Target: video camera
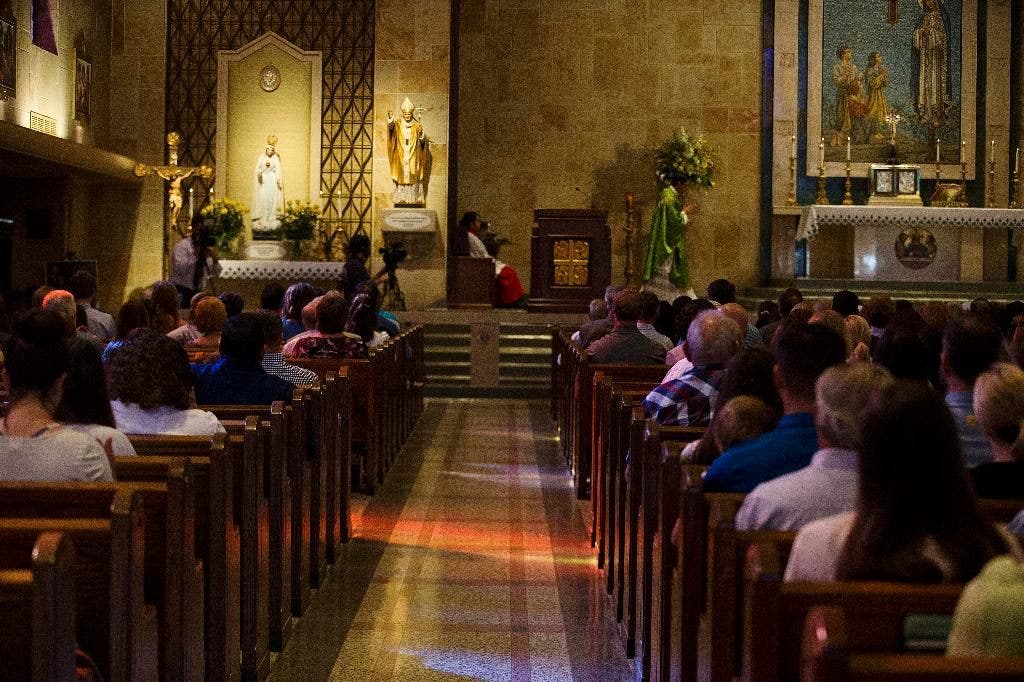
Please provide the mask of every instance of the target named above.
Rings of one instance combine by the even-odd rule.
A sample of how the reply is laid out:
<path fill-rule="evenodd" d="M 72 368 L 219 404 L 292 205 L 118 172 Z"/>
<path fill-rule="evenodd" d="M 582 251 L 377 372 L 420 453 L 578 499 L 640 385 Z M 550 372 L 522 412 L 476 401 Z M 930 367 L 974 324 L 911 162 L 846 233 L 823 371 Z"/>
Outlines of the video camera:
<path fill-rule="evenodd" d="M 377 250 L 382 257 L 387 271 L 393 272 L 397 267 L 401 263 L 407 258 L 408 254 L 402 241 Z"/>

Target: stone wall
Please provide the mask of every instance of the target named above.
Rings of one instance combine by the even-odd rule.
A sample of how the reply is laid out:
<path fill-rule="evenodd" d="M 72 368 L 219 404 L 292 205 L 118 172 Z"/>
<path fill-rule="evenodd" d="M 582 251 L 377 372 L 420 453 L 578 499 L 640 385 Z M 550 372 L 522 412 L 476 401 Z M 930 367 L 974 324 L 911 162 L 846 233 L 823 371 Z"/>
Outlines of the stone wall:
<path fill-rule="evenodd" d="M 401 104 L 406 96 L 418 107 L 424 107 L 422 122 L 430 150 L 430 170 L 425 207 L 437 213 L 439 229 L 435 235 L 412 235 L 389 237 L 390 242 L 403 241 L 410 255 L 399 271 L 400 282 L 410 309 L 416 309 L 445 299 L 445 283 L 447 206 L 450 59 L 449 54 L 451 12 L 450 3 L 445 0 L 381 0 L 377 2 L 374 86 L 373 204 L 374 208 L 373 254 L 372 261 L 375 268 L 383 266 L 376 250 L 385 244 L 381 229 L 381 210 L 392 207 L 392 183 L 387 153 L 387 111 L 399 117 Z"/>
<path fill-rule="evenodd" d="M 501 253 L 528 284 L 533 208 L 608 208 L 613 232 L 613 281 L 623 281 L 624 194 L 636 194 L 641 236 L 646 236 L 658 188 L 653 173 L 653 150 L 679 126 L 704 131 L 717 150 L 718 185 L 710 191 L 690 198 L 701 204 L 688 232 L 693 286 L 697 289 L 724 275 L 742 284 L 753 284 L 757 277 L 759 228 L 760 2 L 702 0 L 681 5 L 613 0 L 604 2 L 487 0 L 461 3 L 459 73 L 458 171 L 459 211 L 478 210 L 512 241 Z M 643 243 L 633 253 L 639 266 Z"/>

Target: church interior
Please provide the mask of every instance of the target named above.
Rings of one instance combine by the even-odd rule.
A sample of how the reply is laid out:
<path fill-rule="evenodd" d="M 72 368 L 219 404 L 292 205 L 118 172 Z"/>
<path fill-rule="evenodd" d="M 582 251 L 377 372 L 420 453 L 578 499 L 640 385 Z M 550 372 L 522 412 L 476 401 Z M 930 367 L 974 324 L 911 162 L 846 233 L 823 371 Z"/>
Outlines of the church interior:
<path fill-rule="evenodd" d="M 1024 172 L 1024 0 L 687 0 L 672 4 L 602 0 L 0 0 L 0 391 L 0 602 L 10 603 L 0 644 L 15 679 L 176 680 L 1005 680 L 1024 679 Z M 87 476 L 70 444 L 39 447 L 61 432 L 107 454 Z"/>

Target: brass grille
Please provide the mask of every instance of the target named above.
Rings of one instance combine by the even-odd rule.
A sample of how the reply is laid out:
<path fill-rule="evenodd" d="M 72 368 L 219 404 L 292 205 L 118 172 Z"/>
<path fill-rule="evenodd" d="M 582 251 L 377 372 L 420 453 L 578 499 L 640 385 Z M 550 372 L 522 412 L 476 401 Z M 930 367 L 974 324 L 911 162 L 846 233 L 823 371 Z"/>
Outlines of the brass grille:
<path fill-rule="evenodd" d="M 554 286 L 586 287 L 589 285 L 589 242 L 585 240 L 571 239 L 555 240 L 553 247 L 554 281 Z"/>
<path fill-rule="evenodd" d="M 35 111 L 30 111 L 30 129 L 41 132 L 52 136 L 56 136 L 56 123 L 55 119 Z"/>
<path fill-rule="evenodd" d="M 333 246 L 338 255 L 351 234 L 368 231 L 371 225 L 375 0 L 348 0 L 333 2 L 318 0 L 169 0 L 168 23 L 167 105 L 166 130 L 180 132 L 183 138 L 179 159 L 182 166 L 215 165 L 217 51 L 239 48 L 271 30 L 304 50 L 321 50 L 323 61 L 321 169 L 321 192 L 336 199 L 328 204 L 323 219 L 341 226 L 343 235 Z M 206 196 L 211 183 L 197 178 L 192 186 L 197 196 Z"/>

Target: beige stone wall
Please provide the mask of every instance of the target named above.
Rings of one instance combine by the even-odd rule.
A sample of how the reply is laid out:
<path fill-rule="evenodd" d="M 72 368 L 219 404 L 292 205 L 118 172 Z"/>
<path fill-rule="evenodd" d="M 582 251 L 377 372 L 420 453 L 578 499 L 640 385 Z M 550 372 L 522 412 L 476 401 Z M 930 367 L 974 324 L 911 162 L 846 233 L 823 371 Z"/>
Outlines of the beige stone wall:
<path fill-rule="evenodd" d="M 702 0 L 681 4 L 611 0 L 599 3 L 570 0 L 499 2 L 463 2 L 460 20 L 458 163 L 459 211 L 476 210 L 491 220 L 498 231 L 514 241 L 501 252 L 529 287 L 530 239 L 533 208 L 608 208 L 613 232 L 613 281 L 623 281 L 624 193 L 636 194 L 642 236 L 646 236 L 658 188 L 652 170 L 653 150 L 679 126 L 704 131 L 717 149 L 718 187 L 693 198 L 701 205 L 688 233 L 693 284 L 698 290 L 717 277 L 726 276 L 745 286 L 757 278 L 759 219 L 760 2 Z"/>
<path fill-rule="evenodd" d="M 391 181 L 387 153 L 386 114 L 390 110 L 398 117 L 402 101 L 407 97 L 417 106 L 425 107 L 422 117 L 423 127 L 430 144 L 431 164 L 426 206 L 437 213 L 439 229 L 436 235 L 407 236 L 403 239 L 411 256 L 399 269 L 401 286 L 411 309 L 420 308 L 443 299 L 445 295 L 447 200 L 448 168 L 450 3 L 445 0 L 382 0 L 377 3 L 376 45 L 374 83 L 374 101 L 373 232 L 373 252 L 371 270 L 383 265 L 376 250 L 384 244 L 381 222 L 381 210 L 393 206 Z"/>
<path fill-rule="evenodd" d="M 164 121 L 165 117 L 166 3 L 159 0 L 111 0 L 111 76 L 109 85 L 111 108 L 109 149 L 148 164 L 161 164 L 166 162 Z M 147 177 L 140 190 L 112 192 L 96 200 L 103 203 L 95 211 L 97 215 L 122 216 L 106 229 L 111 236 L 103 241 L 104 259 L 111 271 L 107 280 L 111 285 L 101 302 L 111 306 L 120 302 L 134 287 L 145 286 L 162 277 L 162 235 L 164 216 L 164 183 L 156 177 Z"/>

